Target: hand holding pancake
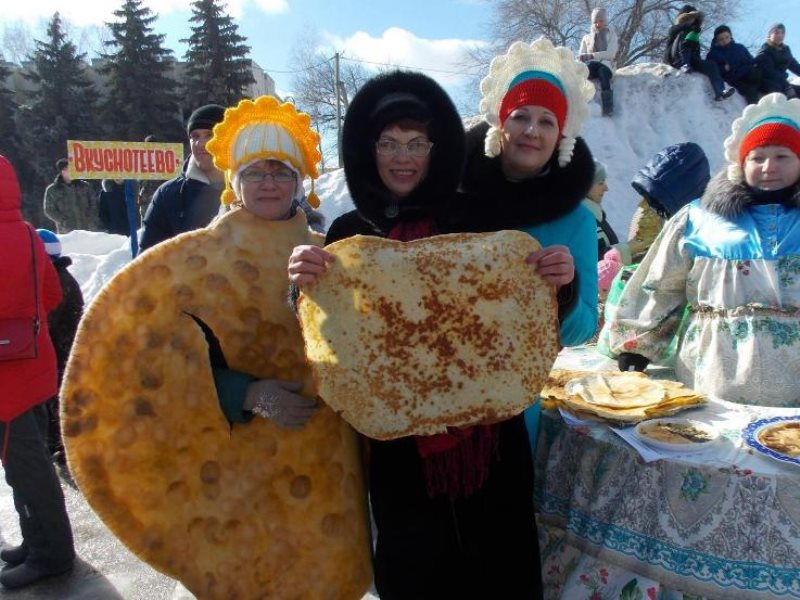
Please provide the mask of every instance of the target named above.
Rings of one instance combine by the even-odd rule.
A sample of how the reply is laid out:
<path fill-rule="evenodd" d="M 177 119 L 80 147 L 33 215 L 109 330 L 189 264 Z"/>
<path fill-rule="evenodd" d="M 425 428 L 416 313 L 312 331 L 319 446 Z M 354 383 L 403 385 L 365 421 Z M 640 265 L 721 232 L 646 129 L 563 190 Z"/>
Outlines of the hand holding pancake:
<path fill-rule="evenodd" d="M 539 275 L 549 283 L 558 288 L 571 282 L 574 278 L 575 273 L 574 264 L 574 259 L 568 247 L 563 245 L 553 245 L 533 252 L 526 259 L 526 263 L 535 265 Z"/>
<path fill-rule="evenodd" d="M 313 284 L 321 274 L 325 272 L 328 263 L 333 262 L 335 256 L 314 245 L 302 245 L 294 248 L 290 256 L 288 266 L 288 271 L 290 282 L 301 288 Z"/>
<path fill-rule="evenodd" d="M 287 429 L 299 429 L 316 413 L 318 406 L 316 399 L 304 396 L 299 393 L 303 386 L 303 381 L 284 381 L 276 379 L 266 379 L 253 382 L 248 386 L 243 409 L 249 410 L 262 417 L 270 420 L 280 427 Z"/>

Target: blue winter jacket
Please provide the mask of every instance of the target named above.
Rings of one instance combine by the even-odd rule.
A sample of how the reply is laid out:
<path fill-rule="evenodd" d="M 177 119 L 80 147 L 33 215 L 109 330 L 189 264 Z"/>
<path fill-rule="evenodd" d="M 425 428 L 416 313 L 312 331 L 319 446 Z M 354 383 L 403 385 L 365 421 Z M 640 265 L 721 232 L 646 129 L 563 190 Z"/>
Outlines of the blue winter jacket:
<path fill-rule="evenodd" d="M 560 343 L 565 346 L 575 346 L 586 342 L 593 336 L 597 327 L 598 315 L 597 300 L 598 296 L 596 218 L 585 206 L 581 205 L 554 221 L 521 229 L 538 240 L 543 248 L 557 244 L 568 246 L 574 259 L 577 286 L 575 291 L 576 297 L 574 304 L 560 325 Z M 536 452 L 541 404 L 537 401 L 524 412 L 532 453 Z"/>
<path fill-rule="evenodd" d="M 718 65 L 720 73 L 725 81 L 731 85 L 733 85 L 740 79 L 752 71 L 755 67 L 755 59 L 744 45 L 734 42 L 725 46 L 713 45 L 709 51 L 706 58 Z"/>
<path fill-rule="evenodd" d="M 659 152 L 637 173 L 631 184 L 638 193 L 646 199 L 652 208 L 664 218 L 669 218 L 689 202 L 701 196 L 710 179 L 710 169 L 708 159 L 700 146 L 694 143 L 688 142 L 669 146 Z"/>

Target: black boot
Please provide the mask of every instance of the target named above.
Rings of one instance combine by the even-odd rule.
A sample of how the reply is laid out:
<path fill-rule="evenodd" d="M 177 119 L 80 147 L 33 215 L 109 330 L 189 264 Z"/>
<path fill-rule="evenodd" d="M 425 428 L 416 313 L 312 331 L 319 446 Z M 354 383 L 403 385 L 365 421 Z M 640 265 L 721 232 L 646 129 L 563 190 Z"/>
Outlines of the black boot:
<path fill-rule="evenodd" d="M 45 568 L 27 561 L 16 566 L 4 568 L 0 574 L 0 584 L 7 589 L 15 589 L 25 587 L 41 580 L 62 575 L 72 570 L 73 566 L 72 562 L 57 568 Z"/>
<path fill-rule="evenodd" d="M 609 89 L 609 90 L 601 90 L 601 96 L 602 112 L 603 116 L 612 116 L 614 108 L 613 105 L 613 90 Z"/>
<path fill-rule="evenodd" d="M 11 566 L 16 566 L 22 564 L 26 559 L 28 555 L 28 550 L 24 543 L 18 546 L 12 546 L 4 548 L 0 553 L 0 559 Z"/>

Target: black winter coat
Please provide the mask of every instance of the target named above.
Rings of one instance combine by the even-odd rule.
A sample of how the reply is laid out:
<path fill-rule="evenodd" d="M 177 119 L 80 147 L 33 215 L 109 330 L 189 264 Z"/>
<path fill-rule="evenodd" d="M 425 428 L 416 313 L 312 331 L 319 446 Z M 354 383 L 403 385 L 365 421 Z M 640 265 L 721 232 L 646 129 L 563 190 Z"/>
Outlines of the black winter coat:
<path fill-rule="evenodd" d="M 676 22 L 668 31 L 667 42 L 663 58 L 663 62 L 679 69 L 684 66 L 689 66 L 698 71 L 701 59 L 701 55 L 699 42 L 685 39 L 691 32 L 700 33 L 703 16 L 701 12 L 695 11 L 678 15 Z"/>
<path fill-rule="evenodd" d="M 177 177 L 162 184 L 156 191 L 144 218 L 143 229 L 139 243 L 140 252 L 179 234 L 207 226 L 219 212 L 222 189 L 195 179 L 188 178 L 185 172 Z"/>
<path fill-rule="evenodd" d="M 736 84 L 739 80 L 748 75 L 756 68 L 756 61 L 744 45 L 732 41 L 727 46 L 713 45 L 707 55 L 707 60 L 715 63 L 718 67 L 723 80 L 732 85 Z"/>
<path fill-rule="evenodd" d="M 770 92 L 778 92 L 785 93 L 788 85 L 788 78 L 787 69 L 796 75 L 800 75 L 800 65 L 793 56 L 789 47 L 782 43 L 779 47 L 768 43 L 764 43 L 757 54 L 756 59 L 757 64 L 761 67 L 764 81 L 768 86 Z"/>
<path fill-rule="evenodd" d="M 55 309 L 48 314 L 48 325 L 52 341 L 55 348 L 58 370 L 58 380 L 60 383 L 69 356 L 79 322 L 82 316 L 84 305 L 84 300 L 79 284 L 67 268 L 72 264 L 72 260 L 66 256 L 61 256 L 52 261 L 57 272 L 63 293 L 62 301 Z"/>
<path fill-rule="evenodd" d="M 533 508 L 533 465 L 523 415 L 495 425 L 499 441 L 498 453 L 490 464 L 488 477 L 479 491 L 466 498 L 453 498 L 448 495 L 428 497 L 421 459 L 413 436 L 390 441 L 367 440 L 369 448 L 368 478 L 371 507 L 377 530 L 374 566 L 376 586 L 382 600 L 441 598 L 539 598 L 541 593 L 538 545 Z M 347 113 L 343 134 L 344 172 L 356 210 L 337 218 L 329 228 L 326 244 L 358 234 L 385 237 L 397 222 L 433 218 L 439 233 L 465 231 L 460 215 L 464 207 L 464 197 L 456 193 L 464 152 L 464 135 L 459 116 L 444 92 L 423 75 L 388 73 L 370 80 L 355 97 Z M 428 175 L 412 194 L 398 203 L 382 185 L 375 166 L 374 145 L 381 128 L 375 131 L 370 120 L 375 105 L 392 92 L 412 93 L 424 99 L 432 114 L 428 132 L 434 144 Z"/>
<path fill-rule="evenodd" d="M 119 184 L 113 180 L 107 179 L 102 181 L 102 190 L 99 195 L 99 213 L 100 219 L 105 231 L 109 233 L 128 236 L 130 232 L 127 206 L 125 200 L 125 193 L 124 186 Z"/>

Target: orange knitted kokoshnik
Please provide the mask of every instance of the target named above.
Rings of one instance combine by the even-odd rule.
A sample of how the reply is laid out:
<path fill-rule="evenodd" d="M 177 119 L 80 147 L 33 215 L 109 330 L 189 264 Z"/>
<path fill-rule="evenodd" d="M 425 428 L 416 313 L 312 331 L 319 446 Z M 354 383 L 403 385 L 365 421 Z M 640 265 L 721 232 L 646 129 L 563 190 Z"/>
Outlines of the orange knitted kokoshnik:
<path fill-rule="evenodd" d="M 764 146 L 784 146 L 800 157 L 800 129 L 787 120 L 775 120 L 760 123 L 748 132 L 742 141 L 739 152 L 739 163 L 743 164 L 747 156 L 753 149 Z"/>
<path fill-rule="evenodd" d="M 545 107 L 555 113 L 558 123 L 559 131 L 563 131 L 568 108 L 566 98 L 561 90 L 555 85 L 546 79 L 532 78 L 523 81 L 511 87 L 502 100 L 499 112 L 500 123 L 504 124 L 510 113 L 521 106 L 532 105 Z"/>

